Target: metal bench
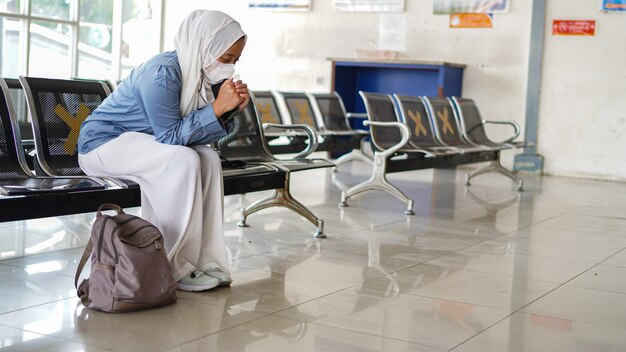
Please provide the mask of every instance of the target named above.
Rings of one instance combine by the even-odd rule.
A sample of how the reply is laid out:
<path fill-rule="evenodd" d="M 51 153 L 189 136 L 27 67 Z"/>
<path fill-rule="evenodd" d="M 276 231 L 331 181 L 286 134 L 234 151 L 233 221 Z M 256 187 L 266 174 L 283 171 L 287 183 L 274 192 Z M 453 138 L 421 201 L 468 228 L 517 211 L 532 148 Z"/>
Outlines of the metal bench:
<path fill-rule="evenodd" d="M 99 188 L 77 192 L 62 190 L 23 195 L 0 195 L 0 222 L 96 211 L 100 204 L 110 202 L 126 207 L 140 206 L 141 194 L 138 185 L 130 181 L 111 178 L 87 177 L 78 166 L 76 146 L 80 123 L 107 97 L 108 88 L 102 82 L 19 77 L 33 121 L 33 129 L 38 161 L 47 179 L 58 183 L 65 179 L 78 180 L 94 180 Z M 230 120 L 244 129 L 231 130 L 228 136 L 219 143 L 221 155 L 236 155 L 263 162 L 234 165 L 229 162 L 223 163 L 224 194 L 229 195 L 268 190 L 273 190 L 290 199 L 289 186 L 289 173 L 333 164 L 326 161 L 275 161 L 248 154 L 259 150 L 264 140 L 253 104 L 249 104 L 251 108 Z M 296 202 L 287 202 L 290 206 L 301 207 L 307 211 L 298 211 L 317 226 L 316 237 L 323 237 L 323 221 L 315 217 L 311 218 L 308 209 Z M 285 204 L 264 204 L 242 210 L 242 223 L 245 224 L 245 218 L 253 212 L 275 205 Z M 247 151 L 230 142 L 240 140 L 245 133 L 246 138 L 256 140 Z M 22 150 L 16 141 L 13 146 L 17 150 Z M 247 117 L 252 124 L 242 123 Z M 9 131 L 7 125 L 3 124 L 3 131 Z M 14 142 L 20 138 L 8 138 Z M 31 172 L 26 168 L 25 173 Z"/>
<path fill-rule="evenodd" d="M 398 105 L 391 95 L 360 92 L 366 107 L 368 119 L 365 123 L 371 125 L 371 136 L 375 149 L 372 175 L 369 179 L 342 192 L 341 200 L 338 206 L 345 207 L 349 198 L 366 191 L 379 190 L 389 193 L 406 204 L 405 215 L 413 215 L 413 200 L 408 197 L 399 189 L 387 180 L 386 175 L 390 173 L 433 168 L 452 167 L 464 164 L 499 160 L 500 148 L 471 144 L 462 139 L 452 107 L 444 97 L 445 106 L 440 100 L 415 97 L 406 97 L 396 96 Z"/>

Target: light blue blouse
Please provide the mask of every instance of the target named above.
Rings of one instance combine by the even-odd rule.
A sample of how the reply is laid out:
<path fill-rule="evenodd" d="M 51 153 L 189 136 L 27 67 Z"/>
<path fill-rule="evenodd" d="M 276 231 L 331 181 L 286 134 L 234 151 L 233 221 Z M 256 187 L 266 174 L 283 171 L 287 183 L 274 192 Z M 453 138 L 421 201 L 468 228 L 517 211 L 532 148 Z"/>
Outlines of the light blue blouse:
<path fill-rule="evenodd" d="M 179 108 L 182 75 L 176 52 L 172 51 L 159 54 L 140 66 L 134 69 L 112 94 L 107 97 L 87 118 L 82 124 L 78 144 L 78 153 L 85 154 L 126 132 L 139 132 L 154 135 L 158 142 L 175 145 L 208 144 L 227 134 L 214 112 L 212 103 L 181 118 Z"/>

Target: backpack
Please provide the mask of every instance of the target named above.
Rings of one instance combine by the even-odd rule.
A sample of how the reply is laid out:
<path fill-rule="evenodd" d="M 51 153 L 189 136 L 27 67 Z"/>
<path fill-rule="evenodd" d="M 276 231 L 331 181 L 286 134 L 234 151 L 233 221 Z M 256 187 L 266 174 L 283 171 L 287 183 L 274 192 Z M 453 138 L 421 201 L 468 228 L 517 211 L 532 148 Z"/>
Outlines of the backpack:
<path fill-rule="evenodd" d="M 75 274 L 75 284 L 78 296 L 85 307 L 105 312 L 118 313 L 150 308 L 170 304 L 176 301 L 176 283 L 172 276 L 170 264 L 164 248 L 162 235 L 158 229 L 149 222 L 139 217 L 124 213 L 120 206 L 106 203 L 98 208 L 95 222 L 92 228 L 90 240 L 86 247 Z M 78 285 L 78 279 L 90 254 L 91 254 L 91 269 L 89 278 L 84 280 Z M 118 215 L 110 216 L 102 213 L 103 210 L 115 210 Z"/>

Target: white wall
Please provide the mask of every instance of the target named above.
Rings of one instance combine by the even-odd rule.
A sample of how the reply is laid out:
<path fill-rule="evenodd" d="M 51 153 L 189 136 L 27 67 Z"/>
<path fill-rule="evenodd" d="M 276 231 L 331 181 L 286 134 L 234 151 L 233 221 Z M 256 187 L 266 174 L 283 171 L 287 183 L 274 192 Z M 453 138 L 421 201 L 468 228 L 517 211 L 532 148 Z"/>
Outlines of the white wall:
<path fill-rule="evenodd" d="M 540 112 L 539 152 L 546 157 L 545 171 L 552 174 L 626 179 L 625 159 L 626 147 L 619 137 L 624 135 L 624 116 L 619 114 L 619 98 L 624 96 L 623 82 L 626 66 L 619 67 L 625 52 L 626 15 L 606 15 L 597 13 L 598 1 L 580 0 L 549 0 L 544 73 Z M 245 0 L 229 1 L 186 0 L 166 2 L 166 47 L 171 49 L 172 38 L 180 21 L 193 9 L 202 8 L 226 11 L 239 21 L 250 37 L 237 71 L 253 90 L 268 89 L 326 91 L 330 90 L 331 68 L 328 57 L 355 57 L 355 49 L 378 49 L 380 14 L 335 12 L 332 0 L 313 0 L 313 11 L 300 13 L 249 11 Z M 510 12 L 495 15 L 493 29 L 449 29 L 449 16 L 432 14 L 432 0 L 406 0 L 406 50 L 399 54 L 399 59 L 442 61 L 466 64 L 463 89 L 464 96 L 475 99 L 486 119 L 514 120 L 524 126 L 528 53 L 530 30 L 531 0 L 511 0 Z M 550 33 L 551 19 L 555 16 L 565 18 L 596 18 L 598 22 L 597 36 L 593 38 L 552 37 Z M 572 143 L 583 133 L 590 118 L 602 124 L 592 128 L 593 139 L 583 143 Z M 506 152 L 503 157 L 505 166 L 512 167 L 513 152 Z M 622 148 L 612 153 L 606 152 L 607 141 Z M 493 130 L 492 138 L 499 139 L 506 135 L 506 130 Z M 594 113 L 597 108 L 605 112 Z"/>
<path fill-rule="evenodd" d="M 547 21 L 551 24 L 553 19 L 596 19 L 596 37 L 552 36 L 550 27 L 547 28 L 545 44 L 539 124 L 539 152 L 545 156 L 545 172 L 550 174 L 620 180 L 626 180 L 626 35 L 626 14 L 608 14 L 598 12 L 598 2 L 586 0 L 548 0 Z"/>

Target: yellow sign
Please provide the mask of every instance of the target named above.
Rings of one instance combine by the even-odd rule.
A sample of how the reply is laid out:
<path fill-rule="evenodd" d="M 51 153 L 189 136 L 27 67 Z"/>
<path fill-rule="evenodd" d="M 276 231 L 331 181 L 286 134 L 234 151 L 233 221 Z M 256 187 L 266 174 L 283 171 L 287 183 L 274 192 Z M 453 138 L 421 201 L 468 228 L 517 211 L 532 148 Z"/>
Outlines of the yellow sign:
<path fill-rule="evenodd" d="M 79 106 L 75 117 L 70 114 L 61 104 L 57 104 L 53 111 L 70 127 L 70 132 L 64 145 L 64 149 L 68 155 L 74 155 L 76 151 L 77 144 L 81 125 L 91 112 L 88 107 L 81 103 Z"/>
<path fill-rule="evenodd" d="M 279 123 L 278 118 L 274 116 L 271 112 L 271 104 L 269 103 L 264 104 L 258 103 L 257 102 L 257 107 L 260 113 L 262 122 L 265 123 Z"/>
<path fill-rule="evenodd" d="M 449 120 L 448 111 L 447 109 L 442 109 L 444 110 L 437 111 L 437 115 L 440 120 L 442 121 L 443 125 L 443 132 L 444 134 L 448 134 L 448 130 L 450 134 L 454 134 L 455 133 L 453 128 Z"/>
<path fill-rule="evenodd" d="M 311 126 L 315 126 L 313 122 L 313 120 L 309 113 L 309 106 L 307 102 L 308 101 L 297 101 L 294 103 L 298 111 L 300 123 L 302 123 L 307 124 Z"/>
<path fill-rule="evenodd" d="M 408 114 L 411 119 L 415 124 L 415 134 L 418 138 L 422 132 L 425 135 L 427 135 L 427 131 L 426 127 L 422 124 L 422 119 L 421 114 L 417 111 L 414 112 L 410 110 L 408 110 Z"/>

